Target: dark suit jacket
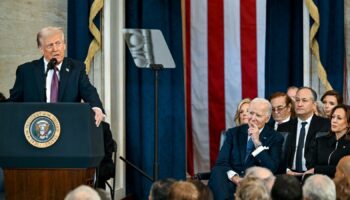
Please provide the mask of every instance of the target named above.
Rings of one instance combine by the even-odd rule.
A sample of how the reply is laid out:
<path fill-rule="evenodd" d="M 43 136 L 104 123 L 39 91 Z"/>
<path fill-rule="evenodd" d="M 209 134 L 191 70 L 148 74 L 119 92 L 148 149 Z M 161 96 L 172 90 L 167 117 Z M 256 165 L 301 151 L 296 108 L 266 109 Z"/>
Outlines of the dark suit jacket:
<path fill-rule="evenodd" d="M 329 119 L 324 118 L 314 115 L 311 120 L 305 142 L 304 152 L 304 156 L 306 160 L 306 166 L 309 170 L 314 164 L 314 160 L 313 156 L 315 149 L 316 142 L 315 137 L 317 132 L 328 132 L 330 129 L 330 123 Z M 282 132 L 288 132 L 289 134 L 286 143 L 286 148 L 284 158 L 286 167 L 292 170 L 294 155 L 296 151 L 296 145 L 297 125 L 298 121 L 297 118 L 289 121 L 285 123 L 279 125 L 277 131 Z"/>
<path fill-rule="evenodd" d="M 82 63 L 66 57 L 63 61 L 60 72 L 59 71 L 60 78 L 58 96 L 58 102 L 81 102 L 82 99 L 93 107 L 98 107 L 103 109 L 102 104 L 95 87 L 91 85 L 85 70 L 85 65 Z M 18 67 L 16 73 L 16 80 L 14 86 L 10 91 L 10 96 L 9 101 L 18 102 L 46 102 L 46 92 L 45 87 L 46 81 L 44 63 L 43 57 L 41 59 L 26 63 Z M 50 88 L 50 86 L 46 86 L 46 88 Z"/>
<path fill-rule="evenodd" d="M 233 128 L 229 129 L 226 134 L 226 138 L 225 142 L 222 147 L 217 160 L 216 166 L 226 166 L 239 174 L 243 177 L 245 169 L 246 169 L 252 166 L 261 166 L 270 169 L 274 173 L 276 172 L 279 166 L 280 162 L 280 155 L 283 141 L 283 137 L 268 126 L 266 124 L 259 137 L 262 145 L 269 148 L 268 150 L 264 150 L 255 157 L 250 154 L 246 162 L 245 160 L 246 154 L 246 150 L 248 135 L 248 125 L 243 125 Z"/>
<path fill-rule="evenodd" d="M 336 169 L 336 166 L 341 158 L 347 155 L 350 155 L 350 140 L 345 138 L 345 136 L 342 137 L 337 141 L 334 133 L 331 133 L 327 135 L 316 139 L 316 150 L 314 156 L 315 160 L 314 173 L 323 174 L 327 175 L 332 178 L 334 177 Z"/>
<path fill-rule="evenodd" d="M 248 125 L 243 125 L 229 129 L 226 133 L 226 139 L 220 151 L 215 167 L 212 169 L 210 178 L 208 185 L 212 190 L 215 200 L 234 199 L 234 195 L 237 186 L 227 178 L 227 171 L 232 170 L 239 174 L 240 176 L 244 176 L 245 170 L 252 166 L 261 166 L 269 169 L 275 173 L 278 169 L 280 162 L 280 157 L 283 140 L 282 136 L 266 125 L 265 126 L 259 137 L 262 145 L 269 148 L 269 149 L 261 151 L 255 158 L 250 154 L 246 161 L 246 151 L 248 136 Z"/>

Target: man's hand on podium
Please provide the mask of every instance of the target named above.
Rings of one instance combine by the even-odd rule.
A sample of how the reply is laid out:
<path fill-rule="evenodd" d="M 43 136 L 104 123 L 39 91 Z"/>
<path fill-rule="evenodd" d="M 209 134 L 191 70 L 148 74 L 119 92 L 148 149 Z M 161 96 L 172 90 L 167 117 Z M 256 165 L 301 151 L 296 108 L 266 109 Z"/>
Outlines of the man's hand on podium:
<path fill-rule="evenodd" d="M 103 120 L 105 116 L 100 108 L 96 107 L 94 107 L 92 108 L 95 113 L 95 123 L 98 128 L 100 124 Z"/>

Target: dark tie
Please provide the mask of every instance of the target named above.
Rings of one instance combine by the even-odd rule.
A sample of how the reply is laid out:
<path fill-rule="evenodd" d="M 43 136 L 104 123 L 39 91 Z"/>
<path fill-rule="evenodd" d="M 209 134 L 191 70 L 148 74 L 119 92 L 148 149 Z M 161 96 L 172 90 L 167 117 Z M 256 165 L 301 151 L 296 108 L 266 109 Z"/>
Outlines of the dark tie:
<path fill-rule="evenodd" d="M 248 141 L 247 141 L 246 156 L 245 160 L 247 160 L 249 156 L 254 149 L 255 147 L 251 137 L 250 137 Z"/>
<path fill-rule="evenodd" d="M 57 102 L 58 90 L 59 81 L 58 80 L 57 69 L 55 66 L 54 71 L 52 78 L 51 87 L 50 102 L 53 103 Z"/>
<path fill-rule="evenodd" d="M 299 172 L 303 172 L 302 162 L 303 152 L 305 136 L 305 127 L 307 123 L 308 122 L 302 122 L 301 124 L 302 126 L 300 131 L 298 143 L 296 157 L 296 171 Z"/>

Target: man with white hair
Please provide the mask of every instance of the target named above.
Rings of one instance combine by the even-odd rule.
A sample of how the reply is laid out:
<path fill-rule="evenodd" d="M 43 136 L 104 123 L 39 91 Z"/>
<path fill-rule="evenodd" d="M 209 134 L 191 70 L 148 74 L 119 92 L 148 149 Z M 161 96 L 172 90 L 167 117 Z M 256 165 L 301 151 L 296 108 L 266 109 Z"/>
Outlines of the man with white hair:
<path fill-rule="evenodd" d="M 335 200 L 336 198 L 336 190 L 334 182 L 327 176 L 325 175 L 315 174 L 306 179 L 306 180 L 303 187 L 303 192 L 304 200 Z"/>
<path fill-rule="evenodd" d="M 94 189 L 90 187 L 85 185 L 81 185 L 73 190 L 67 194 L 64 200 L 101 200 L 100 196 L 98 194 Z"/>
<path fill-rule="evenodd" d="M 262 180 L 269 190 L 270 192 L 274 184 L 275 178 L 275 177 L 272 172 L 268 169 L 263 167 L 255 166 L 247 169 L 245 173 L 245 177 L 243 178 L 250 177 L 255 177 L 261 180 Z"/>
<path fill-rule="evenodd" d="M 283 137 L 272 129 L 265 125 L 269 121 L 271 114 L 271 106 L 270 102 L 262 98 L 254 98 L 249 105 L 249 117 L 248 124 L 229 129 L 226 134 L 226 139 L 220 151 L 216 164 L 212 170 L 210 179 L 208 184 L 212 191 L 216 200 L 227 199 L 233 199 L 234 193 L 239 182 L 244 175 L 246 169 L 253 166 L 261 166 L 266 168 L 275 173 L 278 170 L 280 162 L 280 154 L 282 150 Z"/>

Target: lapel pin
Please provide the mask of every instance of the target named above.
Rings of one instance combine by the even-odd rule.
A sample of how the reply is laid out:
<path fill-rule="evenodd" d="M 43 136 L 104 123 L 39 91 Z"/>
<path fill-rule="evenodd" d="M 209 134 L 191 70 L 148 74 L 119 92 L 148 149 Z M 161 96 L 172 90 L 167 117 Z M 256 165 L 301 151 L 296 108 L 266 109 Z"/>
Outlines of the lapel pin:
<path fill-rule="evenodd" d="M 263 137 L 263 139 L 266 139 L 266 137 Z"/>
<path fill-rule="evenodd" d="M 69 72 L 69 70 L 70 69 L 66 68 L 66 71 Z"/>

